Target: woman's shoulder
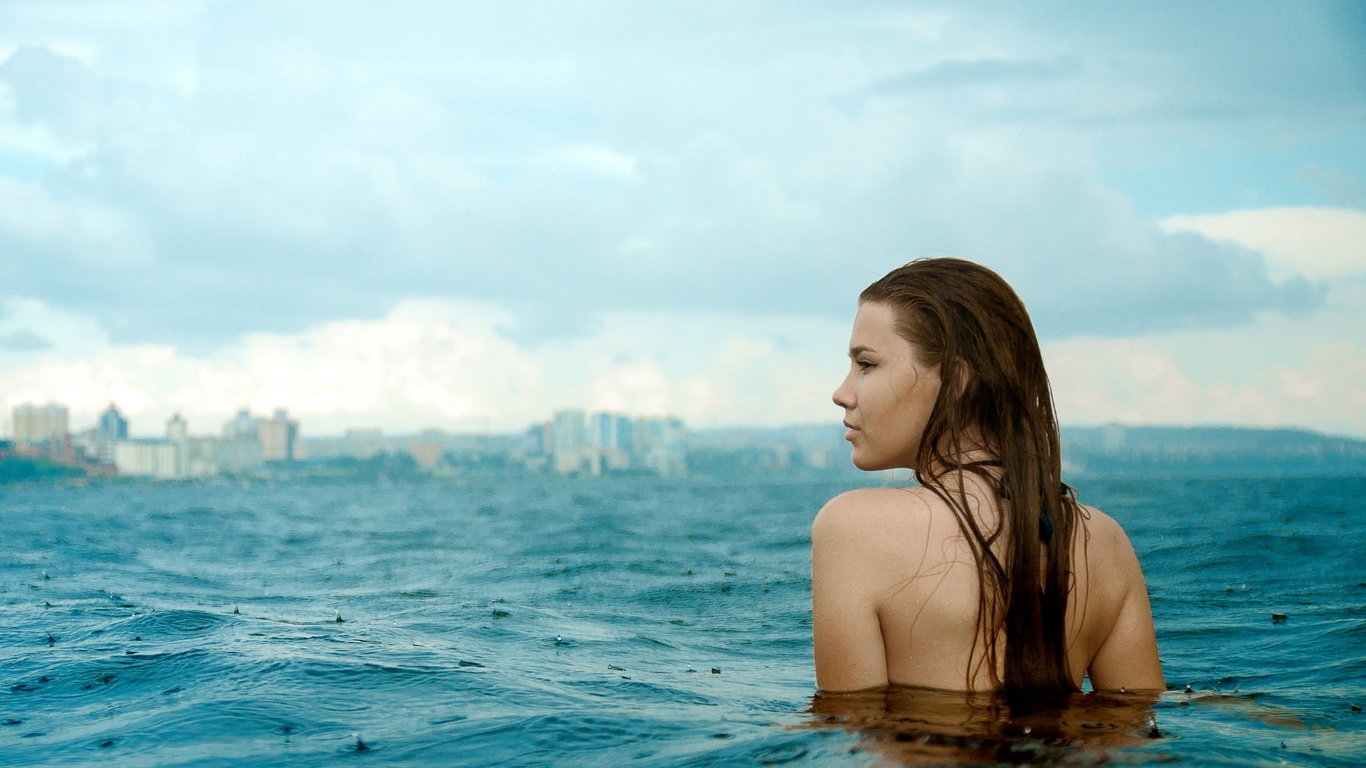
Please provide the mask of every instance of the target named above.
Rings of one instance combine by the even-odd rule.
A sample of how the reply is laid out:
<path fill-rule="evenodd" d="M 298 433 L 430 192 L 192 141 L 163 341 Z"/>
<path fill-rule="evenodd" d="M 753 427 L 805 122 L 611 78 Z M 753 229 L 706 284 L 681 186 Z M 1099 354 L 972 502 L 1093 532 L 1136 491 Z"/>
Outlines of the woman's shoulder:
<path fill-rule="evenodd" d="M 1120 523 L 1099 510 L 1083 506 L 1082 525 L 1078 527 L 1073 562 L 1085 587 L 1079 594 L 1086 600 L 1077 611 L 1068 610 L 1080 620 L 1079 636 L 1073 647 L 1080 662 L 1085 662 L 1085 670 L 1095 690 L 1161 690 L 1165 687 L 1144 576 L 1132 543 Z M 1074 675 L 1079 677 L 1081 670 L 1074 667 Z M 1069 648 L 1069 659 L 1075 653 Z"/>
<path fill-rule="evenodd" d="M 811 537 L 813 581 L 852 600 L 857 594 L 866 597 L 869 605 L 879 605 L 898 583 L 903 585 L 920 568 L 927 552 L 939 553 L 943 547 L 930 546 L 930 538 L 942 535 L 943 525 L 936 525 L 933 504 L 938 500 L 922 487 L 861 489 L 841 494 L 825 504 L 813 523 Z"/>
<path fill-rule="evenodd" d="M 1091 548 L 1099 548 L 1102 552 L 1112 549 L 1133 551 L 1127 534 L 1121 525 L 1109 515 L 1097 508 L 1079 504 L 1081 515 L 1081 530 L 1084 534 L 1084 543 Z"/>
<path fill-rule="evenodd" d="M 832 498 L 822 508 L 816 519 L 847 521 L 896 515 L 912 514 L 929 510 L 933 502 L 937 500 L 932 493 L 919 486 L 912 487 L 864 488 L 847 491 Z"/>
<path fill-rule="evenodd" d="M 1141 584 L 1141 568 L 1132 544 L 1126 532 L 1120 523 L 1104 512 L 1093 507 L 1081 506 L 1082 518 L 1078 533 L 1078 545 L 1088 567 L 1094 574 L 1115 586 L 1127 590 L 1137 578 Z"/>
<path fill-rule="evenodd" d="M 866 488 L 849 491 L 834 497 L 822 507 L 813 524 L 813 542 L 823 539 L 860 540 L 875 542 L 888 542 L 900 539 L 897 533 L 914 529 L 924 529 L 943 503 L 925 488 L 918 487 Z"/>

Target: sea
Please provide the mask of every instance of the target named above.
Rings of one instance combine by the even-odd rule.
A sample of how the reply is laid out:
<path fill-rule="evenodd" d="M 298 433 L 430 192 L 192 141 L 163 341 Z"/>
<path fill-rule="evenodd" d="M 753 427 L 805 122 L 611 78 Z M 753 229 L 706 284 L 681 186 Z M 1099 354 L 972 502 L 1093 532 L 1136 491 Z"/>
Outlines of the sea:
<path fill-rule="evenodd" d="M 883 483 L 873 476 L 801 477 L 772 475 L 731 479 L 625 477 L 438 480 L 404 483 L 0 485 L 0 764 L 133 766 L 766 765 L 1252 765 L 1359 766 L 1366 760 L 1366 477 L 1070 478 L 1085 502 L 1105 509 L 1127 529 L 1146 572 L 1169 691 L 1159 695 L 1087 694 L 1030 702 L 905 688 L 852 696 L 817 696 L 812 665 L 809 571 L 809 524 L 826 499 L 849 488 Z"/>

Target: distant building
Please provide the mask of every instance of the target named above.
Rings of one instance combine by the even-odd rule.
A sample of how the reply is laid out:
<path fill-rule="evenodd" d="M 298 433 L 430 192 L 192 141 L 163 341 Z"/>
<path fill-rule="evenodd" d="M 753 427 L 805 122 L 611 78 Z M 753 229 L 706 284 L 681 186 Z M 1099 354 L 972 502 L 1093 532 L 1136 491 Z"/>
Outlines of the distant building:
<path fill-rule="evenodd" d="M 187 422 L 176 412 L 167 423 L 166 430 L 166 439 L 172 442 L 179 443 L 188 440 Z"/>
<path fill-rule="evenodd" d="M 223 430 L 223 437 L 224 441 L 245 440 L 259 440 L 259 429 L 263 419 L 252 416 L 247 408 L 239 410 L 233 419 L 225 423 Z"/>
<path fill-rule="evenodd" d="M 590 439 L 592 452 L 590 458 L 590 472 L 595 475 L 611 471 L 622 471 L 631 468 L 632 461 L 634 425 L 631 419 L 623 415 L 608 413 L 596 413 L 590 419 Z"/>
<path fill-rule="evenodd" d="M 217 472 L 236 474 L 244 473 L 259 467 L 263 459 L 262 447 L 258 437 L 254 435 L 249 438 L 224 439 L 212 442 L 212 462 Z"/>
<path fill-rule="evenodd" d="M 622 415 L 614 415 L 616 438 L 617 442 L 616 446 L 629 455 L 633 455 L 636 451 L 635 438 L 635 421 L 629 417 Z"/>
<path fill-rule="evenodd" d="M 576 474 L 582 472 L 585 467 L 586 450 L 588 445 L 585 415 L 582 410 L 566 409 L 554 413 L 551 430 L 552 461 L 555 472 L 559 474 Z"/>
<path fill-rule="evenodd" d="M 684 439 L 685 431 L 681 419 L 670 418 L 641 418 L 635 422 L 635 454 L 642 463 L 642 467 L 660 475 L 673 476 L 686 474 L 686 452 Z"/>
<path fill-rule="evenodd" d="M 36 446 L 40 445 L 55 446 L 60 444 L 69 437 L 69 421 L 68 410 L 64 405 L 51 404 L 40 406 L 29 404 L 23 404 L 13 407 L 13 437 L 16 444 L 22 446 Z"/>
<path fill-rule="evenodd" d="M 119 476 L 142 477 L 160 480 L 171 480 L 183 477 L 179 447 L 170 440 L 126 440 L 115 445 L 114 454 L 114 462 Z"/>
<path fill-rule="evenodd" d="M 547 456 L 553 453 L 553 424 L 549 422 L 543 422 L 531 425 L 524 435 L 522 450 L 527 455 Z"/>
<path fill-rule="evenodd" d="M 193 437 L 188 434 L 188 424 L 180 414 L 176 412 L 166 424 L 166 440 L 175 446 L 177 451 L 176 478 L 212 476 L 219 473 L 219 454 L 222 441 L 211 437 Z"/>
<path fill-rule="evenodd" d="M 633 419 L 625 415 L 603 412 L 587 415 L 581 410 L 568 409 L 556 412 L 549 427 L 551 463 L 556 474 L 585 474 L 595 476 L 606 473 L 640 470 L 668 476 L 683 475 L 686 470 L 685 430 L 682 421 L 676 418 L 647 418 Z M 534 426 L 528 434 L 533 441 L 542 433 Z"/>
<path fill-rule="evenodd" d="M 78 453 L 87 460 L 108 464 L 112 463 L 113 444 L 105 441 L 97 426 L 71 434 L 71 444 Z"/>
<path fill-rule="evenodd" d="M 534 473 L 538 473 L 547 470 L 553 451 L 553 427 L 551 422 L 543 422 L 532 425 L 518 440 L 513 452 L 524 469 Z"/>
<path fill-rule="evenodd" d="M 72 435 L 72 444 L 83 456 L 86 460 L 106 465 L 114 465 L 114 450 L 117 443 L 128 439 L 128 423 L 112 402 L 105 411 L 100 414 L 95 425 Z"/>
<path fill-rule="evenodd" d="M 92 434 L 88 451 L 92 451 L 92 458 L 98 459 L 101 463 L 110 464 L 114 463 L 114 446 L 118 443 L 128 439 L 128 422 L 112 402 L 100 415 Z"/>
<path fill-rule="evenodd" d="M 264 461 L 295 461 L 295 446 L 298 435 L 298 422 L 288 418 L 285 409 L 277 409 L 273 417 L 260 423 L 258 431 L 262 457 Z"/>
<path fill-rule="evenodd" d="M 250 414 L 248 409 L 243 408 L 223 426 L 221 441 L 208 438 L 190 439 L 186 469 L 193 476 L 222 473 L 238 474 L 258 468 L 262 461 L 262 449 L 259 433 L 263 420 Z"/>

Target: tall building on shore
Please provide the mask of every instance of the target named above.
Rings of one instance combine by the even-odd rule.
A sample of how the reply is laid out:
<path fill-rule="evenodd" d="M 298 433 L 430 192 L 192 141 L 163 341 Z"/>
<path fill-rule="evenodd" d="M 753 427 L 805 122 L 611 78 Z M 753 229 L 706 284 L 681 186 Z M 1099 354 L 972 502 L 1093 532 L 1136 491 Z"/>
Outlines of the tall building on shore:
<path fill-rule="evenodd" d="M 229 421 L 224 424 L 223 433 L 223 439 L 227 441 L 246 440 L 258 440 L 260 426 L 263 420 L 250 414 L 249 409 L 243 408 Z"/>
<path fill-rule="evenodd" d="M 635 451 L 643 463 L 643 467 L 657 474 L 665 476 L 677 476 L 686 474 L 686 453 L 683 439 L 685 431 L 683 422 L 676 418 L 667 417 L 663 418 L 642 418 L 637 420 L 634 430 Z"/>
<path fill-rule="evenodd" d="M 128 439 L 128 422 L 112 402 L 99 416 L 94 426 L 73 436 L 73 442 L 84 454 L 87 459 L 103 464 L 114 464 L 115 445 Z"/>
<path fill-rule="evenodd" d="M 176 447 L 176 459 L 175 470 L 177 479 L 189 476 L 190 446 L 187 421 L 177 412 L 168 421 L 166 427 L 166 440 Z"/>
<path fill-rule="evenodd" d="M 550 427 L 552 469 L 559 475 L 579 474 L 593 476 L 630 471 L 644 471 L 666 476 L 686 475 L 685 429 L 682 421 L 673 417 L 644 417 L 633 419 L 625 415 L 606 412 L 587 414 L 583 410 L 568 409 L 555 412 Z"/>
<path fill-rule="evenodd" d="M 22 446 L 34 446 L 45 445 L 50 447 L 58 445 L 69 437 L 69 419 L 68 410 L 65 405 L 51 404 L 40 406 L 29 404 L 21 404 L 13 408 L 13 434 L 15 443 Z"/>
<path fill-rule="evenodd" d="M 584 469 L 586 452 L 588 445 L 585 412 L 574 408 L 554 412 L 551 437 L 553 467 L 558 474 L 576 474 Z"/>
<path fill-rule="evenodd" d="M 177 411 L 167 423 L 166 432 L 166 439 L 175 443 L 184 443 L 188 438 L 188 432 L 187 423 Z"/>
<path fill-rule="evenodd" d="M 94 426 L 94 453 L 101 463 L 113 464 L 113 447 L 123 441 L 128 439 L 128 422 L 119 411 L 119 406 L 110 402 L 108 407 L 100 414 L 100 418 Z"/>
<path fill-rule="evenodd" d="M 128 423 L 112 401 L 105 411 L 100 414 L 97 423 L 97 429 L 101 436 L 111 444 L 128 439 Z"/>
<path fill-rule="evenodd" d="M 299 426 L 297 421 L 289 419 L 285 409 L 277 409 L 272 419 L 261 421 L 258 431 L 263 461 L 294 461 Z"/>
<path fill-rule="evenodd" d="M 149 478 L 156 480 L 175 480 L 184 476 L 181 464 L 181 453 L 178 446 L 170 441 L 161 439 L 135 439 L 118 442 L 114 448 L 114 463 L 120 476 Z"/>
<path fill-rule="evenodd" d="M 119 475 L 126 477 L 138 477 L 161 481 L 178 480 L 189 476 L 189 441 L 186 422 L 177 412 L 167 421 L 165 438 L 127 439 L 125 426 L 125 439 L 119 441 L 113 445 L 113 462 Z M 104 416 L 97 430 L 104 427 Z"/>
<path fill-rule="evenodd" d="M 591 474 L 626 470 L 632 467 L 631 457 L 633 449 L 634 423 L 629 417 L 619 414 L 602 412 L 593 414 L 590 418 L 591 461 L 593 466 Z"/>
<path fill-rule="evenodd" d="M 260 430 L 263 420 L 258 417 L 252 416 L 248 409 L 243 408 L 223 426 L 222 441 L 216 446 L 214 458 L 218 471 L 233 474 L 247 472 L 258 466 L 262 460 Z"/>

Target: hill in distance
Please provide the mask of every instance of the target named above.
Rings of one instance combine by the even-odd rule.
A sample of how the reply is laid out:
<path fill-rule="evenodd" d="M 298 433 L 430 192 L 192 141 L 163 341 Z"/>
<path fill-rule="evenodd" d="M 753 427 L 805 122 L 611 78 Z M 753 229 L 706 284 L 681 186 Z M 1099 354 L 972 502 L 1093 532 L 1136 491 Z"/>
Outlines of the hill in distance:
<path fill-rule="evenodd" d="M 1366 475 L 1366 440 L 1290 428 L 1131 426 L 1115 425 L 1062 428 L 1064 476 L 1215 476 L 1252 477 Z M 702 474 L 730 474 L 751 472 L 803 470 L 838 474 L 859 472 L 851 465 L 849 444 L 843 440 L 844 428 L 838 424 L 704 430 L 690 433 L 688 439 L 689 469 Z"/>

